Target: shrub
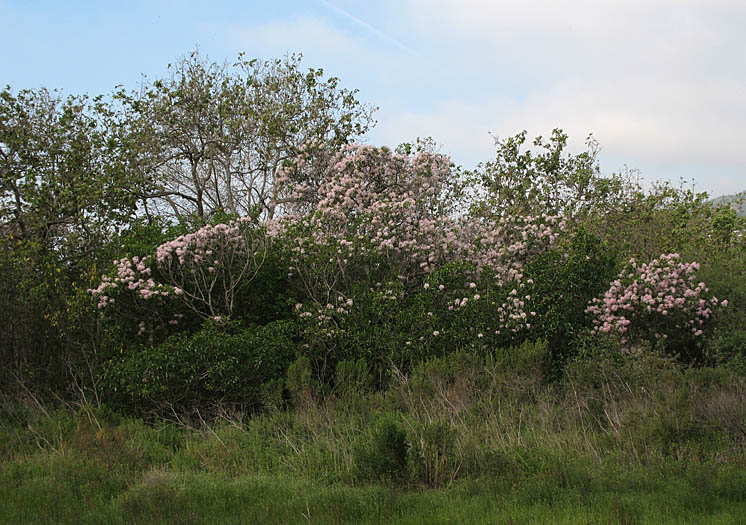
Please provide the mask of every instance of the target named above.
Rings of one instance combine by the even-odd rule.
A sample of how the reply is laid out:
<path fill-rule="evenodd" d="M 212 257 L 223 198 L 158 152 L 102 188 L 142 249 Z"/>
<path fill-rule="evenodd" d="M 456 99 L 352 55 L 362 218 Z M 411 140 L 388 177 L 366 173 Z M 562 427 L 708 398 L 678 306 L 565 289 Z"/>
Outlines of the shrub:
<path fill-rule="evenodd" d="M 642 342 L 649 341 L 659 344 L 662 348 L 688 362 L 702 360 L 703 334 L 711 329 L 714 310 L 728 305 L 728 301 L 712 296 L 704 282 L 697 282 L 696 271 L 700 268 L 696 262 L 683 263 L 678 254 L 663 254 L 649 263 L 638 265 L 634 259 L 630 260 L 629 266 L 618 275 L 602 298 L 595 298 L 586 310 L 594 316 L 594 332 L 613 333 L 619 337 L 625 351 L 634 352 Z"/>
<path fill-rule="evenodd" d="M 706 347 L 707 357 L 715 363 L 728 363 L 746 371 L 746 250 L 741 248 L 722 251 L 719 257 L 709 264 L 703 266 L 698 275 L 706 282 L 712 293 L 719 297 L 728 297 L 728 307 L 720 311 L 714 321 L 714 326 Z"/>
<path fill-rule="evenodd" d="M 335 390 L 339 396 L 349 395 L 362 394 L 369 390 L 372 384 L 373 379 L 369 369 L 368 365 L 364 359 L 356 360 L 344 360 L 338 363 L 336 369 Z"/>
<path fill-rule="evenodd" d="M 180 235 L 155 247 L 155 254 L 126 256 L 114 261 L 114 268 L 110 275 L 104 275 L 98 286 L 88 291 L 97 299 L 99 310 L 108 309 L 111 319 L 127 332 L 126 324 L 137 323 L 136 336 L 147 336 L 152 342 L 154 334 L 162 335 L 172 333 L 174 328 L 185 322 L 184 318 L 209 319 L 219 322 L 233 317 L 242 291 L 259 273 L 268 252 L 262 229 L 252 224 L 248 217 L 232 221 L 204 226 L 193 232 Z"/>
<path fill-rule="evenodd" d="M 354 451 L 354 468 L 357 478 L 364 481 L 404 481 L 407 476 L 407 460 L 409 449 L 406 432 L 401 421 L 397 416 L 390 414 L 384 414 L 374 422 L 371 433 L 367 441 L 357 446 Z"/>
<path fill-rule="evenodd" d="M 618 252 L 580 226 L 570 238 L 533 259 L 529 264 L 526 272 L 532 284 L 527 291 L 533 298 L 531 309 L 537 313 L 532 322 L 533 326 L 532 337 L 545 339 L 549 343 L 550 359 L 550 373 L 555 377 L 575 351 L 576 340 L 590 324 L 586 311 L 587 304 L 607 288 L 607 284 L 618 271 Z"/>
<path fill-rule="evenodd" d="M 285 384 L 296 407 L 307 405 L 313 401 L 316 389 L 314 384 L 311 360 L 307 356 L 301 355 L 290 364 L 287 371 Z"/>
<path fill-rule="evenodd" d="M 267 325 L 243 326 L 237 322 L 221 325 L 208 321 L 202 329 L 192 335 L 183 333 L 171 336 L 162 344 L 152 347 L 145 345 L 124 351 L 108 363 L 104 378 L 105 387 L 110 398 L 138 412 L 149 409 L 161 410 L 168 406 L 185 410 L 194 409 L 203 410 L 213 408 L 218 404 L 232 404 L 251 409 L 257 407 L 262 400 L 262 384 L 283 377 L 295 353 L 296 329 L 292 322 L 278 321 Z"/>
<path fill-rule="evenodd" d="M 457 431 L 450 423 L 443 421 L 417 423 L 414 433 L 412 452 L 416 480 L 430 487 L 437 488 L 453 481 L 458 475 L 462 463 L 456 450 L 456 443 Z"/>
<path fill-rule="evenodd" d="M 525 263 L 554 244 L 565 225 L 559 216 L 498 216 L 482 211 L 466 215 L 456 213 L 462 184 L 445 156 L 422 152 L 412 155 L 396 154 L 387 149 L 349 144 L 335 153 L 322 180 L 296 184 L 294 212 L 267 226 L 268 231 L 289 247 L 292 278 L 300 299 L 297 308 L 311 353 L 328 381 L 339 360 L 364 358 L 378 371 L 386 369 L 391 361 L 401 369 L 427 355 L 439 355 L 462 346 L 488 346 L 496 340 L 509 341 L 529 324 L 522 292 Z"/>

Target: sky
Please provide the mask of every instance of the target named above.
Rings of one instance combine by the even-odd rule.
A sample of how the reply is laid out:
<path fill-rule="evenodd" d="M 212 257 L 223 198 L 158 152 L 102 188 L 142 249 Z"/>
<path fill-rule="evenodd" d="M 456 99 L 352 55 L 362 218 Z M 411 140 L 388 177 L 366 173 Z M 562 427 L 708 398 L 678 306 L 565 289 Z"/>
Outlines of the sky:
<path fill-rule="evenodd" d="M 131 0 L 124 2 L 0 0 L 0 85 L 17 89 L 58 88 L 69 94 L 109 94 L 118 85 L 137 90 L 144 75 L 151 79 L 168 76 L 167 65 L 194 50 L 216 62 L 231 61 L 242 51 L 249 58 L 273 59 L 295 52 L 303 53 L 303 67 L 323 68 L 326 74 L 340 78 L 342 87 L 359 90 L 358 99 L 379 108 L 374 115 L 378 123 L 365 139 L 370 144 L 391 146 L 430 135 L 456 163 L 468 169 L 495 158 L 495 137 L 504 139 L 526 129 L 529 136 L 549 136 L 555 127 L 568 133 L 571 153 L 581 153 L 589 133 L 601 144 L 601 173 L 609 174 L 631 169 L 646 183 L 663 179 L 716 196 L 746 190 L 746 4 L 743 0 L 304 0 L 243 1 Z"/>

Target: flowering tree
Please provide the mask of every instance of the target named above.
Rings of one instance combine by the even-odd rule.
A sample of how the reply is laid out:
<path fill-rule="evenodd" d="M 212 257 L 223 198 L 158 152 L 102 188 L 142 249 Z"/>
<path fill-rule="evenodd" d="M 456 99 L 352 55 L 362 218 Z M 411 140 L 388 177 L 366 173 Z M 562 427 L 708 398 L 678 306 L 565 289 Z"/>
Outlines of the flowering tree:
<path fill-rule="evenodd" d="M 414 351 L 460 344 L 468 337 L 483 343 L 506 340 L 531 326 L 530 294 L 525 290 L 525 263 L 554 244 L 565 223 L 557 216 L 466 215 L 459 213 L 461 182 L 447 157 L 427 152 L 405 155 L 383 148 L 351 144 L 333 154 L 322 177 L 294 179 L 293 167 L 282 174 L 294 187 L 288 214 L 267 226 L 271 234 L 287 243 L 292 275 L 306 299 L 297 305 L 297 313 L 316 343 L 327 349 L 343 347 L 350 343 L 351 333 L 386 325 L 388 332 L 379 337 L 398 337 Z M 367 334 L 369 341 L 378 336 Z"/>
<path fill-rule="evenodd" d="M 326 293 L 323 302 L 335 292 L 330 282 L 338 283 L 351 263 L 370 256 L 375 257 L 378 268 L 384 263 L 395 274 L 416 282 L 439 266 L 455 260 L 467 260 L 480 272 L 487 268 L 504 283 L 520 277 L 523 262 L 553 243 L 564 224 L 558 216 L 478 217 L 457 216 L 454 212 L 459 194 L 459 183 L 448 158 L 442 155 L 422 153 L 411 156 L 394 153 L 390 149 L 352 144 L 343 147 L 329 164 L 326 176 L 318 185 L 296 184 L 294 202 L 313 205 L 306 213 L 292 213 L 269 226 L 272 232 L 289 237 L 297 272 L 304 272 L 314 261 L 310 254 L 322 251 L 336 279 L 326 280 Z"/>
<path fill-rule="evenodd" d="M 451 173 L 448 159 L 444 156 L 423 154 L 412 157 L 396 154 L 388 149 L 353 144 L 342 147 L 329 162 L 330 167 L 321 181 L 295 184 L 294 202 L 312 206 L 307 213 L 290 213 L 273 225 L 275 233 L 281 233 L 289 240 L 296 272 L 303 281 L 308 295 L 320 304 L 325 304 L 349 278 L 357 278 L 352 265 L 362 266 L 363 271 L 384 265 L 398 275 L 411 275 L 419 271 L 426 271 L 443 259 L 448 239 L 440 235 L 447 225 L 438 221 L 451 221 L 443 211 L 446 206 L 446 193 Z"/>
<path fill-rule="evenodd" d="M 696 353 L 697 344 L 709 326 L 716 308 L 728 306 L 728 300 L 719 301 L 716 297 L 706 297 L 709 291 L 704 282 L 697 282 L 696 273 L 700 266 L 697 262 L 683 263 L 678 253 L 662 255 L 648 263 L 638 265 L 634 259 L 630 260 L 628 268 L 621 272 L 602 298 L 595 298 L 586 310 L 593 315 L 594 333 L 612 333 L 618 336 L 626 351 L 634 351 L 642 341 L 658 341 L 666 348 L 688 359 L 700 358 Z"/>
<path fill-rule="evenodd" d="M 114 262 L 115 270 L 114 276 L 104 276 L 98 287 L 89 291 L 98 298 L 98 308 L 103 309 L 115 302 L 115 297 L 130 301 L 131 306 L 146 306 L 145 311 L 152 312 L 153 308 L 147 308 L 146 302 L 155 307 L 157 302 L 169 299 L 175 301 L 201 318 L 210 318 L 218 322 L 230 317 L 234 310 L 238 293 L 250 283 L 262 265 L 266 252 L 266 247 L 261 229 L 253 226 L 247 217 L 226 223 L 205 226 L 192 233 L 180 236 L 157 247 L 153 256 L 137 257 L 126 257 Z M 146 332 L 148 321 L 153 321 L 153 316 L 140 318 L 139 333 Z M 175 325 L 183 314 L 176 314 L 168 323 Z M 136 308 L 138 315 L 143 316 L 144 310 Z"/>

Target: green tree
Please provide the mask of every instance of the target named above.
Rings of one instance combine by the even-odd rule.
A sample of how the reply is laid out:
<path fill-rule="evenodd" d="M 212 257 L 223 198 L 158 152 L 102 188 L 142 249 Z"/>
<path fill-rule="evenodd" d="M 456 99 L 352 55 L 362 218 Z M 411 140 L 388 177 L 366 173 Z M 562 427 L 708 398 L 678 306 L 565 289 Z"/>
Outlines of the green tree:
<path fill-rule="evenodd" d="M 109 111 L 100 98 L 89 100 L 87 96 L 63 96 L 45 89 L 36 91 L 24 90 L 15 95 L 7 86 L 0 94 L 0 217 L 5 233 L 25 242 L 35 243 L 40 250 L 63 252 L 66 258 L 84 255 L 92 250 L 116 227 L 127 223 L 134 211 L 134 196 L 129 192 L 125 173 L 114 160 L 119 146 L 111 130 L 106 127 Z"/>
<path fill-rule="evenodd" d="M 481 165 L 470 175 L 477 189 L 477 199 L 473 210 L 479 214 L 513 215 L 534 215 L 543 213 L 562 216 L 569 221 L 575 221 L 610 208 L 631 189 L 626 179 L 618 174 L 602 178 L 597 158 L 600 147 L 591 135 L 586 142 L 587 150 L 577 155 L 566 154 L 567 136 L 561 129 L 554 129 L 548 142 L 540 136 L 533 141 L 533 149 L 524 147 L 526 140 L 526 130 L 504 140 L 496 139 L 496 159 Z"/>
<path fill-rule="evenodd" d="M 372 110 L 356 100 L 356 92 L 340 88 L 337 78 L 323 79 L 323 70 L 310 69 L 305 73 L 300 69 L 301 55 L 294 55 L 271 61 L 245 60 L 240 54 L 237 62 L 231 66 L 208 61 L 194 52 L 169 66 L 172 75 L 148 84 L 140 94 L 119 90 L 115 96 L 124 107 L 121 116 L 123 139 L 127 146 L 127 166 L 142 180 L 140 200 L 147 214 L 165 214 L 181 220 L 193 215 L 203 222 L 217 212 L 243 216 L 259 213 L 271 218 L 287 197 L 288 189 L 277 182 L 276 175 L 284 162 L 293 160 L 299 152 L 314 147 L 334 147 L 366 132 L 372 123 Z"/>
<path fill-rule="evenodd" d="M 80 300 L 84 280 L 102 253 L 100 249 L 117 229 L 127 223 L 134 212 L 133 194 L 127 190 L 126 174 L 117 161 L 119 145 L 109 126 L 110 108 L 99 99 L 90 100 L 87 96 L 63 96 L 45 89 L 20 91 L 16 94 L 7 86 L 0 94 L 0 261 L 3 277 L 0 286 L 0 322 L 4 326 L 0 346 L 4 372 L 23 382 L 30 380 L 47 381 L 58 380 L 60 375 L 60 358 L 65 354 L 67 342 L 77 346 L 87 337 L 77 332 L 87 307 Z"/>

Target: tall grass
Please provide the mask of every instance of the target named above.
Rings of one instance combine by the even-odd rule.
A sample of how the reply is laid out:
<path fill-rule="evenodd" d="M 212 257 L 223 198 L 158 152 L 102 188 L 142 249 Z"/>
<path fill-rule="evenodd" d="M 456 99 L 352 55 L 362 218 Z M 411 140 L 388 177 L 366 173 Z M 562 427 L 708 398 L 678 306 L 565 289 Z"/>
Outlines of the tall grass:
<path fill-rule="evenodd" d="M 740 523 L 746 518 L 746 379 L 729 369 L 685 368 L 656 355 L 631 357 L 600 351 L 569 364 L 562 382 L 543 383 L 546 344 L 534 343 L 484 356 L 457 354 L 420 363 L 408 376 L 393 370 L 387 391 L 371 392 L 364 367 L 348 363 L 339 365 L 337 387 L 331 392 L 301 379 L 290 386 L 286 402 L 274 395 L 270 408 L 258 415 L 227 414 L 208 423 L 196 415 L 146 423 L 100 408 L 45 407 L 46 414 L 33 405 L 5 402 L 0 409 L 0 523 L 203 523 L 322 523 L 555 522 L 578 523 Z M 295 374 L 302 379 L 304 363 L 298 363 Z"/>

